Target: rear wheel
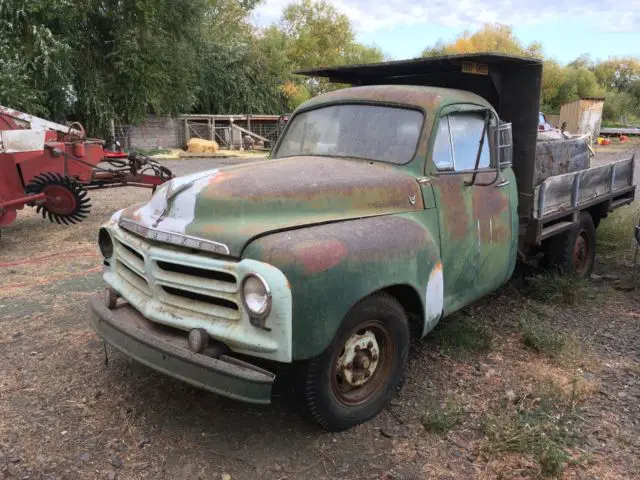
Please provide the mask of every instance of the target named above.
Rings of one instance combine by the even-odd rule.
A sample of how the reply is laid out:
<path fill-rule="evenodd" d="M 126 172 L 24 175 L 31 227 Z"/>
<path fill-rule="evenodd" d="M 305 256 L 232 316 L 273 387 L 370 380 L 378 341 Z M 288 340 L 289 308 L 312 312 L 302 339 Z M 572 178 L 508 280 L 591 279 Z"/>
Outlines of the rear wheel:
<path fill-rule="evenodd" d="M 339 431 L 363 422 L 377 415 L 389 402 L 401 384 L 405 370 L 410 339 L 408 319 L 401 305 L 390 295 L 378 294 L 360 301 L 347 315 L 335 339 L 324 352 L 307 363 L 304 381 L 304 393 L 307 408 L 313 419 L 327 430 Z"/>
<path fill-rule="evenodd" d="M 556 236 L 549 240 L 547 248 L 547 256 L 550 266 L 566 274 L 583 278 L 587 278 L 591 275 L 595 261 L 596 236 L 594 223 L 590 214 L 582 211 L 578 227 Z"/>

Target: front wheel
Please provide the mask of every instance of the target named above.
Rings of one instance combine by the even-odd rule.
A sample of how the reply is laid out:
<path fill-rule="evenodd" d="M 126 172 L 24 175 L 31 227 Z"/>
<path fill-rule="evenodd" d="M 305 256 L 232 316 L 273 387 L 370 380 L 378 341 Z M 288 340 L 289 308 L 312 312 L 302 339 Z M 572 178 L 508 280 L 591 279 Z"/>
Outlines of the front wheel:
<path fill-rule="evenodd" d="M 588 278 L 591 274 L 594 267 L 595 259 L 596 235 L 595 226 L 592 218 L 590 214 L 586 212 L 582 212 L 580 216 L 580 220 L 577 228 L 570 230 L 550 239 L 548 245 L 547 254 L 550 265 L 562 271 L 563 273 L 583 278 Z"/>
<path fill-rule="evenodd" d="M 313 419 L 324 428 L 331 431 L 343 430 L 365 421 L 377 415 L 390 401 L 402 382 L 406 366 L 410 337 L 408 319 L 402 307 L 396 299 L 386 294 L 377 294 L 363 300 L 351 309 L 330 346 L 320 355 L 307 363 L 304 381 L 304 392 L 307 408 Z"/>

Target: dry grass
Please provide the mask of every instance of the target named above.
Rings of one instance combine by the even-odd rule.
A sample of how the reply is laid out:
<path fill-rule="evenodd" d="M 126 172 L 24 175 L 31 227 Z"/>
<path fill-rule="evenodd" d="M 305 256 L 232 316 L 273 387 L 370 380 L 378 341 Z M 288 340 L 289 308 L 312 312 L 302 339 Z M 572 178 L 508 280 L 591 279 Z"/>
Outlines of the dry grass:
<path fill-rule="evenodd" d="M 480 419 L 479 427 L 486 437 L 481 449 L 488 455 L 493 455 L 508 452 L 518 453 L 533 457 L 537 465 L 536 476 L 558 476 L 562 474 L 566 466 L 572 459 L 571 448 L 577 445 L 581 437 L 580 428 L 583 420 L 576 410 L 577 392 L 575 387 L 569 399 L 565 398 L 563 392 L 551 378 L 538 385 L 537 389 L 505 401 L 497 408 L 484 414 Z"/>

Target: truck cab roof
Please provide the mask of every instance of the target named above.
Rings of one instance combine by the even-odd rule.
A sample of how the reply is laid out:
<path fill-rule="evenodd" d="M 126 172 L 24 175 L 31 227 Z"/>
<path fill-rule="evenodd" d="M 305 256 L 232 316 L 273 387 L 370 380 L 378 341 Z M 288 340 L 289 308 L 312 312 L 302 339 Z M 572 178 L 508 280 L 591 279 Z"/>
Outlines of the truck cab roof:
<path fill-rule="evenodd" d="M 323 104 L 359 102 L 381 102 L 389 104 L 395 104 L 427 109 L 431 112 L 435 112 L 444 107 L 457 104 L 473 104 L 490 109 L 494 109 L 489 102 L 480 96 L 471 92 L 462 90 L 428 86 L 406 85 L 371 85 L 339 89 L 314 98 L 304 104 L 304 108 L 314 108 Z"/>
<path fill-rule="evenodd" d="M 490 53 L 467 54 L 431 57 L 362 65 L 325 67 L 295 72 L 302 75 L 327 78 L 332 82 L 357 86 L 376 86 L 403 85 L 405 89 L 381 89 L 369 91 L 392 96 L 401 96 L 400 92 L 428 95 L 428 89 L 410 89 L 409 86 L 432 87 L 451 89 L 451 96 L 462 95 L 454 92 L 461 91 L 479 96 L 491 105 L 503 121 L 511 123 L 513 131 L 513 168 L 517 178 L 519 197 L 519 210 L 523 216 L 531 211 L 533 194 L 535 186 L 535 161 L 540 105 L 540 91 L 542 76 L 542 61 L 538 59 Z M 341 94 L 336 92 L 328 95 L 337 95 L 336 100 Z M 324 97 L 313 101 L 320 102 L 328 97 Z"/>

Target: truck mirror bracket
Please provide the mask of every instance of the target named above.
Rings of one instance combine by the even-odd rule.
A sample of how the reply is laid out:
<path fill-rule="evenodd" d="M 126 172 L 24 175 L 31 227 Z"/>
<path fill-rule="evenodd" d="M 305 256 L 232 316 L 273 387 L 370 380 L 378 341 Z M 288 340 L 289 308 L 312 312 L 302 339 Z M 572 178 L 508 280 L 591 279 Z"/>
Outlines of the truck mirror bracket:
<path fill-rule="evenodd" d="M 484 144 L 484 140 L 487 132 L 491 114 L 490 110 L 485 110 L 485 119 L 476 157 L 474 168 L 474 172 L 470 181 L 469 182 L 465 182 L 465 186 L 472 186 L 476 185 L 476 180 L 477 177 L 479 164 Z M 492 183 L 486 184 L 477 184 L 479 186 L 488 186 L 493 184 L 497 181 L 499 173 L 499 161 L 498 166 L 496 177 Z"/>

